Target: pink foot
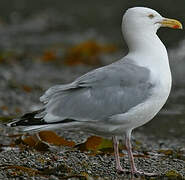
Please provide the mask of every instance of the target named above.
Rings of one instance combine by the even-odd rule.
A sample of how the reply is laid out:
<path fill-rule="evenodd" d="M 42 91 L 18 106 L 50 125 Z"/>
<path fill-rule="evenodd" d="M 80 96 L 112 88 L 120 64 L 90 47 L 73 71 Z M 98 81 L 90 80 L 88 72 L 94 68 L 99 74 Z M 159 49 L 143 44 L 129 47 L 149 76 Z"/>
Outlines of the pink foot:
<path fill-rule="evenodd" d="M 143 176 L 143 175 L 152 177 L 155 176 L 160 175 L 156 173 L 149 173 L 136 170 L 132 171 L 125 169 L 124 169 L 120 166 L 118 167 L 116 167 L 117 172 L 120 173 L 131 173 L 133 175 Z"/>
<path fill-rule="evenodd" d="M 124 169 L 121 167 L 116 167 L 117 173 L 121 173 L 119 174 L 126 173 L 130 173 L 130 171 L 126 169 Z"/>
<path fill-rule="evenodd" d="M 124 169 L 121 167 L 117 167 L 116 169 L 118 173 L 131 173 L 132 175 L 141 176 L 147 176 L 154 177 L 152 176 L 157 176 L 160 174 L 154 173 L 150 173 L 139 171 L 137 170 L 133 172 L 126 169 Z"/>
<path fill-rule="evenodd" d="M 122 173 L 128 171 L 124 169 L 120 166 L 116 166 L 116 169 L 118 173 Z"/>
<path fill-rule="evenodd" d="M 134 175 L 138 175 L 143 176 L 141 175 L 150 176 L 156 176 L 160 174 L 154 173 L 149 173 L 136 170 L 132 171 L 134 172 L 130 172 Z"/>

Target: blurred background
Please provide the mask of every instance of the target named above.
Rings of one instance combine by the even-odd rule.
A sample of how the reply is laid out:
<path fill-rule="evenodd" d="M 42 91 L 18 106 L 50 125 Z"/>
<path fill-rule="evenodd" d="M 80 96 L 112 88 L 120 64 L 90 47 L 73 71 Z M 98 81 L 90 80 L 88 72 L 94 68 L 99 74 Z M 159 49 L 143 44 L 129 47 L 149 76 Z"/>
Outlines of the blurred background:
<path fill-rule="evenodd" d="M 134 0 L 131 2 L 128 0 L 117 0 L 116 3 L 112 1 L 96 1 L 98 0 L 91 1 L 89 0 L 85 1 L 81 0 L 77 1 L 69 0 L 68 1 L 48 0 L 29 1 L 23 0 L 7 0 L 0 2 L 1 32 L 1 46 L 4 47 L 18 46 L 19 47 L 23 46 L 28 48 L 29 46 L 34 45 L 34 49 L 38 48 L 35 44 L 46 46 L 49 44 L 67 41 L 79 41 L 79 38 L 96 37 L 99 35 L 109 41 L 111 41 L 123 47 L 123 41 L 121 36 L 120 25 L 122 16 L 126 9 L 136 6 L 144 6 L 152 8 L 158 11 L 164 16 L 178 19 L 184 22 L 185 18 L 184 8 L 185 4 L 184 0 L 179 0 L 176 2 L 169 0 L 165 3 L 161 3 L 159 0 L 153 1 L 142 1 Z M 169 46 L 177 46 L 179 40 L 182 40 L 185 33 L 184 31 L 177 31 L 162 29 L 159 33 L 164 43 Z"/>
<path fill-rule="evenodd" d="M 144 6 L 152 8 L 156 10 L 165 17 L 177 19 L 185 25 L 185 0 L 180 0 L 176 1 L 172 0 L 165 1 L 157 0 L 153 1 L 125 0 L 108 1 L 106 0 L 80 0 L 76 1 L 72 0 L 65 1 L 53 0 L 39 0 L 35 1 L 19 0 L 1 0 L 0 3 L 0 116 L 3 121 L 8 117 L 16 116 L 25 112 L 37 109 L 40 105 L 38 98 L 49 87 L 55 84 L 69 82 L 79 76 L 92 69 L 112 62 L 127 54 L 127 47 L 123 40 L 121 30 L 121 24 L 122 16 L 128 7 L 139 6 Z M 168 139 L 174 138 L 184 142 L 185 136 L 185 52 L 185 31 L 162 28 L 158 33 L 168 50 L 173 77 L 173 88 L 169 100 L 160 113 L 154 120 L 137 130 L 137 131 L 154 137 Z"/>

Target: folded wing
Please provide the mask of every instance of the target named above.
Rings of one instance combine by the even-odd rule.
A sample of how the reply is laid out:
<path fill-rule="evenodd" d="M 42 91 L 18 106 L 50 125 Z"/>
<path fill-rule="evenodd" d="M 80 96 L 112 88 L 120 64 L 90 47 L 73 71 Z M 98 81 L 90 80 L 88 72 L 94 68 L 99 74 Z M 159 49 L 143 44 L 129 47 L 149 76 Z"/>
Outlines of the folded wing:
<path fill-rule="evenodd" d="M 73 83 L 65 85 L 59 85 L 52 87 L 41 97 L 41 101 L 45 103 L 45 110 L 41 113 L 36 116 L 38 118 L 43 118 L 45 122 L 50 123 L 61 121 L 67 119 L 72 119 L 76 121 L 99 121 L 104 120 L 114 115 L 119 114 L 126 112 L 133 107 L 145 101 L 150 94 L 153 85 L 149 81 L 150 73 L 148 69 L 126 62 L 118 62 L 107 66 L 97 69 L 86 74 L 75 80 Z"/>

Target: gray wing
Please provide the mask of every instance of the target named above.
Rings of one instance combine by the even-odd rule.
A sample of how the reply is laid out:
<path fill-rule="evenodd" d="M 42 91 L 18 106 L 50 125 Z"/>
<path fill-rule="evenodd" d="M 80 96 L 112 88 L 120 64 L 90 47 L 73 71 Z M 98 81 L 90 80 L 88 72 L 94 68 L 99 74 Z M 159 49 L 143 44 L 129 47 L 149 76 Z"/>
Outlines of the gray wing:
<path fill-rule="evenodd" d="M 97 69 L 86 74 L 75 80 L 73 83 L 65 85 L 58 85 L 51 88 L 41 97 L 41 101 L 45 103 L 45 111 L 41 113 L 38 117 L 44 116 L 45 122 L 55 122 L 60 121 L 66 119 L 73 119 L 79 121 L 84 121 L 101 120 L 106 119 L 114 115 L 124 113 L 133 107 L 145 101 L 151 92 L 152 85 L 149 81 L 150 73 L 148 69 L 126 62 L 119 62 Z"/>

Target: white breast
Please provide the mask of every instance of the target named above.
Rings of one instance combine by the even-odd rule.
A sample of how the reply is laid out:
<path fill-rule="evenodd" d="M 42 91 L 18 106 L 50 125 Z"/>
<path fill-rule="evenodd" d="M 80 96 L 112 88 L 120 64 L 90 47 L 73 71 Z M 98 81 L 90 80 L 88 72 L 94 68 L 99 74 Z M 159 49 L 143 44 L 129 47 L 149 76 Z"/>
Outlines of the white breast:
<path fill-rule="evenodd" d="M 137 53 L 131 53 L 127 55 L 128 59 L 136 59 L 135 64 L 149 69 L 150 71 L 150 80 L 152 84 L 155 84 L 150 97 L 144 102 L 143 102 L 132 108 L 126 113 L 113 116 L 114 120 L 114 121 L 118 123 L 112 130 L 116 133 L 117 132 L 118 134 L 128 130 L 129 129 L 133 129 L 142 125 L 148 122 L 149 121 L 158 113 L 165 103 L 169 95 L 171 88 L 172 81 L 171 78 L 171 73 L 169 65 L 167 52 L 165 47 L 160 40 L 158 47 L 158 48 L 147 49 L 149 50 Z"/>

